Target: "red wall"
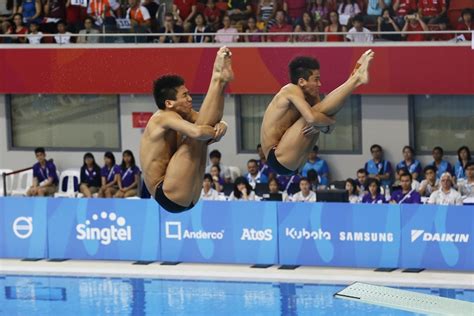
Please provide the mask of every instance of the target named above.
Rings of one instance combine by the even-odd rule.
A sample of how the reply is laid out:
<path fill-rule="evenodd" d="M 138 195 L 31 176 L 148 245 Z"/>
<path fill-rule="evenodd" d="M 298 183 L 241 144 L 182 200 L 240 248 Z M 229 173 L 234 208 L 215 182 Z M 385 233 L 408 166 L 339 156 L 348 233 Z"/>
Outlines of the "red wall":
<path fill-rule="evenodd" d="M 206 93 L 216 49 L 217 48 L 131 48 L 108 48 L 36 49 L 4 48 L 0 49 L 0 93 L 7 94 L 49 93 L 150 94 L 153 80 L 164 73 L 179 73 L 185 78 L 187 86 L 192 93 Z M 373 47 L 376 54 L 371 70 L 371 80 L 370 84 L 358 90 L 359 94 L 474 94 L 474 51 L 469 47 Z M 322 92 L 328 92 L 344 81 L 352 69 L 357 59 L 366 48 L 354 47 L 309 47 L 281 48 L 233 48 L 233 62 L 236 78 L 230 85 L 229 92 L 237 94 L 272 94 L 288 82 L 287 65 L 294 56 L 309 55 L 318 58 L 321 64 Z"/>

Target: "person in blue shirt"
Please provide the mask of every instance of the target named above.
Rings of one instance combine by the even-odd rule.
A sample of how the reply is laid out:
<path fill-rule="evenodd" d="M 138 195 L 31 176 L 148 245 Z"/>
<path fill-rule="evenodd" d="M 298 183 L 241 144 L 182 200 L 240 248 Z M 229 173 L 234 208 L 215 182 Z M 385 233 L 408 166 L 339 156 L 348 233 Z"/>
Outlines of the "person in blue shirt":
<path fill-rule="evenodd" d="M 114 196 L 116 198 L 125 198 L 139 195 L 138 194 L 138 185 L 140 181 L 140 175 L 141 171 L 136 165 L 135 158 L 131 150 L 125 150 L 122 155 L 122 162 L 120 168 L 120 175 L 118 183 L 119 189 Z"/>
<path fill-rule="evenodd" d="M 432 151 L 432 155 L 434 160 L 430 165 L 434 165 L 437 169 L 436 178 L 439 179 L 443 173 L 448 172 L 452 175 L 453 175 L 453 170 L 452 166 L 448 161 L 444 160 L 443 161 L 444 151 L 441 147 L 437 146 L 435 147 L 434 147 Z"/>
<path fill-rule="evenodd" d="M 57 174 L 56 167 L 52 160 L 46 160 L 46 156 L 45 149 L 41 147 L 35 148 L 35 155 L 38 162 L 33 165 L 33 183 L 27 192 L 27 196 L 52 196 L 57 190 L 57 186 L 59 182 L 59 179 Z"/>
<path fill-rule="evenodd" d="M 391 186 L 393 173 L 392 167 L 390 162 L 383 159 L 383 150 L 381 146 L 377 144 L 373 144 L 370 149 L 373 159 L 368 161 L 365 165 L 364 169 L 366 170 L 370 178 L 375 178 L 380 181 L 382 186 Z"/>
<path fill-rule="evenodd" d="M 472 156 L 471 155 L 470 150 L 467 146 L 463 146 L 459 148 L 457 152 L 458 156 L 458 161 L 456 161 L 454 168 L 454 176 L 456 180 L 457 181 L 466 179 L 466 174 L 465 172 L 467 163 L 472 160 Z"/>
<path fill-rule="evenodd" d="M 381 204 L 386 203 L 384 196 L 381 193 L 380 183 L 377 179 L 373 178 L 370 178 L 367 182 L 368 189 L 368 193 L 363 196 L 362 201 L 361 203 L 372 204 Z"/>
<path fill-rule="evenodd" d="M 256 184 L 261 183 L 265 184 L 268 183 L 268 179 L 266 175 L 259 171 L 257 161 L 254 159 L 250 159 L 247 164 L 248 172 L 245 176 L 245 177 L 252 188 L 255 189 L 256 185 Z"/>
<path fill-rule="evenodd" d="M 412 176 L 412 179 L 415 180 L 420 181 L 421 174 L 422 170 L 421 163 L 417 160 L 415 159 L 414 154 L 414 149 L 410 146 L 405 146 L 402 151 L 404 159 L 397 165 L 396 170 L 396 179 L 398 180 L 400 179 L 399 175 L 399 171 L 402 169 L 407 169 Z"/>
<path fill-rule="evenodd" d="M 121 169 L 116 163 L 115 157 L 112 152 L 106 152 L 104 155 L 104 165 L 101 170 L 101 186 L 99 192 L 99 197 L 105 197 L 109 198 L 113 197 L 118 190 L 118 185 L 120 180 L 121 174 Z"/>
<path fill-rule="evenodd" d="M 321 180 L 320 183 L 322 185 L 328 186 L 329 182 L 329 170 L 328 165 L 326 161 L 318 157 L 319 147 L 315 145 L 310 153 L 309 153 L 307 162 L 303 166 L 301 173 L 303 177 L 307 177 L 307 173 L 310 169 L 314 169 L 318 174 Z"/>
<path fill-rule="evenodd" d="M 400 175 L 400 183 L 401 189 L 397 190 L 392 193 L 390 203 L 395 204 L 421 204 L 421 197 L 419 193 L 414 189 L 412 189 L 412 177 L 410 173 L 404 173 Z"/>
<path fill-rule="evenodd" d="M 101 170 L 99 166 L 98 166 L 92 153 L 89 152 L 84 155 L 83 161 L 83 165 L 80 171 L 80 184 L 79 191 L 87 198 L 91 198 L 93 194 L 98 192 L 101 186 Z"/>
<path fill-rule="evenodd" d="M 299 189 L 299 184 L 301 177 L 299 174 L 296 173 L 292 175 L 280 175 L 277 177 L 277 181 L 281 190 L 288 193 L 289 195 L 295 193 L 300 190 Z"/>

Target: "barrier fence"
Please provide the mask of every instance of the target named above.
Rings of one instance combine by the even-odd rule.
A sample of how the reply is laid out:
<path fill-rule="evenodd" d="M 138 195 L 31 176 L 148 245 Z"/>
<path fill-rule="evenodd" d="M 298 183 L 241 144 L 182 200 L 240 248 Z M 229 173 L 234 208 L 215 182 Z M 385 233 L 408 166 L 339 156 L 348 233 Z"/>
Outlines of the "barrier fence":
<path fill-rule="evenodd" d="M 230 202 L 202 201 L 193 210 L 180 214 L 172 214 L 163 210 L 152 200 L 18 198 L 0 198 L 0 258 L 91 259 L 246 264 L 269 264 L 380 268 L 424 268 L 446 270 L 474 270 L 474 206 L 390 205 L 331 203 Z"/>

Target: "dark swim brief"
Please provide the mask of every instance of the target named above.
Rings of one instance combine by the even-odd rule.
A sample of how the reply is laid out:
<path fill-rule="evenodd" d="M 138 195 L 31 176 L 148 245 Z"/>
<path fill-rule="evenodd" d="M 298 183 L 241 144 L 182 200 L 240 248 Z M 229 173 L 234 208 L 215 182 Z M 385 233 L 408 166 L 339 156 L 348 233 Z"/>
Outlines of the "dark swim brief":
<path fill-rule="evenodd" d="M 293 171 L 287 168 L 280 164 L 276 157 L 275 152 L 275 148 L 272 148 L 269 153 L 267 158 L 267 162 L 268 166 L 272 168 L 279 175 L 291 175 L 295 173 L 295 171 Z"/>
<path fill-rule="evenodd" d="M 173 213 L 178 213 L 186 211 L 194 207 L 194 204 L 192 203 L 187 207 L 179 205 L 167 198 L 163 190 L 163 183 L 165 182 L 161 182 L 158 186 L 155 193 L 155 199 L 159 204 L 162 207 L 167 211 Z"/>

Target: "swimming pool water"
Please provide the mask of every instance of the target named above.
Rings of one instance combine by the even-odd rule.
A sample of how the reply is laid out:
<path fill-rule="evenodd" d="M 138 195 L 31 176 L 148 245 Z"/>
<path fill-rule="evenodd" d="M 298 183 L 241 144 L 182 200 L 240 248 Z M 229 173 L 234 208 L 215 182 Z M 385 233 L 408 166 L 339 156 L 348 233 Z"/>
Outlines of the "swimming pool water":
<path fill-rule="evenodd" d="M 152 315 L 295 315 L 414 315 L 412 313 L 350 301 L 333 298 L 333 294 L 345 287 L 344 285 L 324 285 L 281 283 L 240 282 L 119 278 L 74 277 L 40 276 L 0 276 L 0 315 Z M 409 290 L 474 302 L 474 290 L 406 288 Z"/>

